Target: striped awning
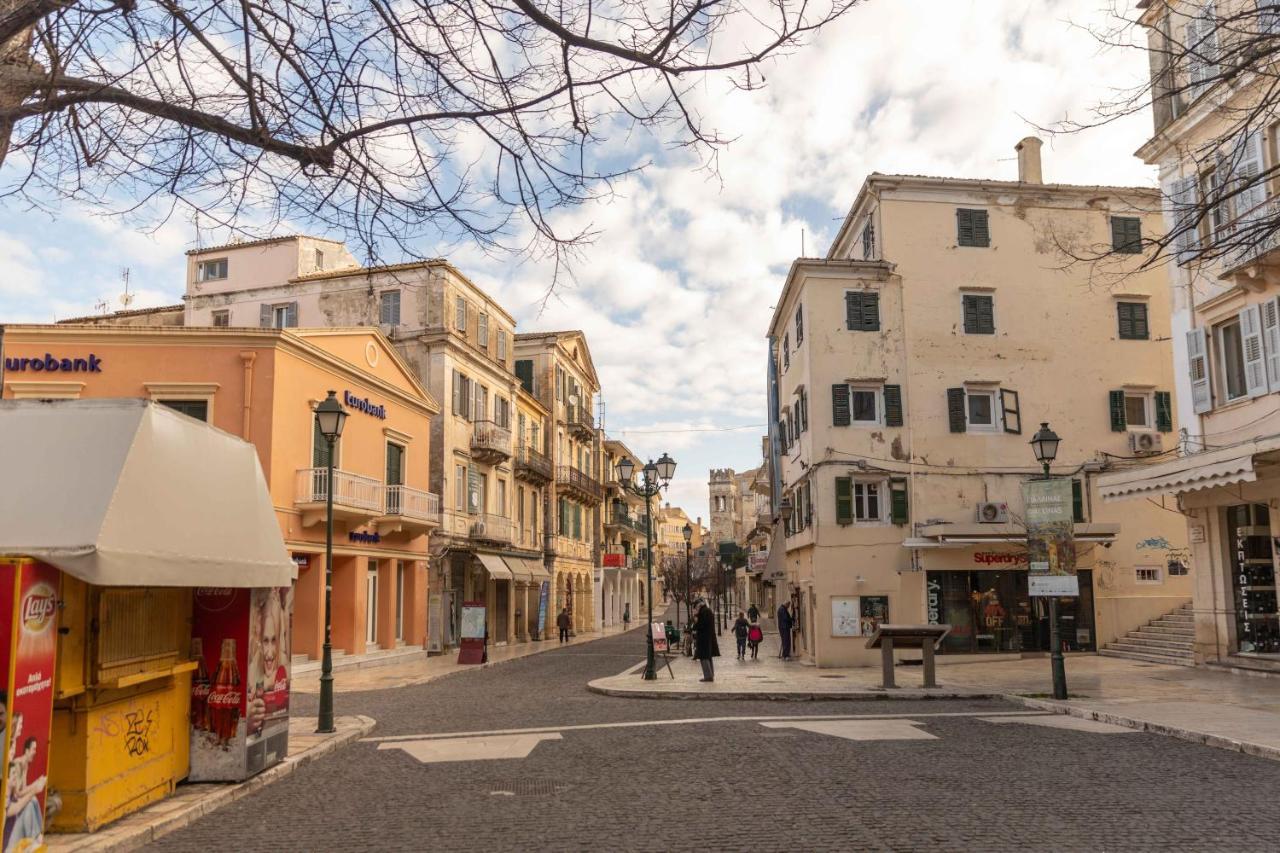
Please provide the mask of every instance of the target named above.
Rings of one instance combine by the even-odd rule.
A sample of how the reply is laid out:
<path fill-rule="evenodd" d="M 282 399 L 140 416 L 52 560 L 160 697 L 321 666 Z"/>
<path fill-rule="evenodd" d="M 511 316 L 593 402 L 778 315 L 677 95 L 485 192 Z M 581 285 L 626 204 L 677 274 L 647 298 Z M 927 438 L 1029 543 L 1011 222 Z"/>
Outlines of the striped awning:
<path fill-rule="evenodd" d="M 1280 438 L 1244 442 L 1216 450 L 1192 454 L 1162 463 L 1137 466 L 1106 474 L 1099 478 L 1099 491 L 1104 500 L 1112 501 L 1166 494 L 1179 494 L 1251 482 L 1258 480 L 1257 455 L 1280 450 Z"/>

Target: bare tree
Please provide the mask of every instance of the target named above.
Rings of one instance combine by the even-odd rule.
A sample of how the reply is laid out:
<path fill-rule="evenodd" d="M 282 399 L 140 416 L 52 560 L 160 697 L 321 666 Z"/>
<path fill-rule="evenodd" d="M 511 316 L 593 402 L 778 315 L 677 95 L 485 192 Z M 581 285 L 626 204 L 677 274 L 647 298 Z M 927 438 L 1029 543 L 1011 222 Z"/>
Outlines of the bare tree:
<path fill-rule="evenodd" d="M 697 105 L 711 79 L 750 90 L 763 84 L 763 62 L 788 52 L 862 0 L 512 0 L 508 2 L 448 0 L 0 0 L 0 160 L 8 169 L 4 191 L 38 208 L 71 198 L 153 222 L 197 210 L 207 223 L 258 236 L 286 220 L 307 221 L 356 242 L 373 258 L 390 246 L 404 252 L 423 232 L 471 238 L 487 248 L 564 251 L 592 235 L 589 225 L 560 231 L 551 215 L 610 192 L 616 180 L 640 166 L 601 146 L 642 129 L 668 143 L 698 148 L 710 164 L 723 140 L 702 122 Z"/>

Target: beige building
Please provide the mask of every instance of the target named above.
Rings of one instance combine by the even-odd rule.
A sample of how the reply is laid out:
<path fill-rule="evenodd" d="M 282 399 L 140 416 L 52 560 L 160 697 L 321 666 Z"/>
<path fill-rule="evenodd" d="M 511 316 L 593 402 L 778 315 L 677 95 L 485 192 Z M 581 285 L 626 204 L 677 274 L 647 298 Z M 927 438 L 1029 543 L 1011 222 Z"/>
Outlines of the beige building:
<path fill-rule="evenodd" d="M 1219 68 L 1217 60 L 1230 41 L 1251 32 L 1275 33 L 1275 14 L 1250 0 L 1222 0 L 1218 3 L 1149 1 L 1141 4 L 1151 44 L 1154 135 L 1136 152 L 1145 162 L 1158 166 L 1166 200 L 1166 224 L 1173 236 L 1167 275 L 1173 293 L 1171 319 L 1180 420 L 1185 432 L 1177 456 L 1103 477 L 1102 494 L 1121 512 L 1132 512 L 1153 501 L 1176 507 L 1185 518 L 1194 567 L 1194 659 L 1248 669 L 1280 669 L 1280 609 L 1277 605 L 1276 548 L 1280 535 L 1280 476 L 1274 463 L 1280 459 L 1280 257 L 1273 231 L 1280 185 L 1279 117 L 1258 108 L 1269 88 L 1266 77 Z M 1193 55 L 1182 55 L 1184 45 L 1198 46 Z"/>
<path fill-rule="evenodd" d="M 644 500 L 622 486 L 617 473 L 617 464 L 625 458 L 630 459 L 636 470 L 640 470 L 645 463 L 622 442 L 605 436 L 602 443 L 602 472 L 605 498 L 601 516 L 601 534 L 602 552 L 600 572 L 601 604 L 599 609 L 600 625 L 610 627 L 623 623 L 623 613 L 629 608 L 632 624 L 643 624 L 647 575 L 645 559 L 646 527 Z"/>
<path fill-rule="evenodd" d="M 1091 287 L 1090 270 L 1065 266 L 1058 249 L 1064 242 L 1131 249 L 1133 235 L 1158 232 L 1157 195 L 1146 189 L 1046 184 L 1041 179 L 1038 140 L 1023 140 L 1018 181 L 968 180 L 873 174 L 864 183 L 826 258 L 797 258 L 789 273 L 768 331 L 775 359 L 771 398 L 782 496 L 793 509 L 785 534 L 785 581 L 798 610 L 798 652 L 824 666 L 875 663 L 879 653 L 864 647 L 875 622 L 950 624 L 943 653 L 1026 653 L 1049 648 L 1046 601 L 1029 597 L 1020 486 L 1039 471 L 1028 442 L 1040 422 L 1048 421 L 1064 439 L 1052 473 L 1074 480 L 1080 597 L 1061 600 L 1063 639 L 1068 650 L 1095 650 L 1189 600 L 1184 524 L 1172 504 L 1107 505 L 1098 498 L 1098 475 L 1173 446 L 1176 431 L 1165 281 L 1159 271 L 1134 272 L 1116 289 Z"/>

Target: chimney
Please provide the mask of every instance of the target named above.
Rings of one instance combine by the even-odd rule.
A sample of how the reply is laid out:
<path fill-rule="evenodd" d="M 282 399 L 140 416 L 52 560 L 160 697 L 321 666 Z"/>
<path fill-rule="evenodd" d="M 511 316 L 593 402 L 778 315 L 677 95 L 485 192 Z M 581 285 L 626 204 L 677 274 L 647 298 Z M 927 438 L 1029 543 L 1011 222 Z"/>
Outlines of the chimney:
<path fill-rule="evenodd" d="M 1018 157 L 1018 182 L 1042 184 L 1043 182 L 1040 151 L 1043 141 L 1036 137 L 1025 137 L 1015 147 Z"/>

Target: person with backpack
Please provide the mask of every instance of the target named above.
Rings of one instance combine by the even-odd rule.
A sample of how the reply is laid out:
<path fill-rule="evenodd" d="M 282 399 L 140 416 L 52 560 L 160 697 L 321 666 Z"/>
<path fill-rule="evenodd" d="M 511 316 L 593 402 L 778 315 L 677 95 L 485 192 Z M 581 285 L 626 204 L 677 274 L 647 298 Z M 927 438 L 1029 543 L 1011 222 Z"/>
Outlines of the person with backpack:
<path fill-rule="evenodd" d="M 748 628 L 747 637 L 747 641 L 750 647 L 751 659 L 756 660 L 757 658 L 759 646 L 763 639 L 763 631 L 757 620 L 753 619 Z"/>
<path fill-rule="evenodd" d="M 749 624 L 744 613 L 740 612 L 732 628 L 737 644 L 737 660 L 745 660 L 746 645 L 748 640 Z"/>
<path fill-rule="evenodd" d="M 752 602 L 747 612 L 748 619 L 752 622 L 758 621 L 760 612 L 756 605 Z"/>

